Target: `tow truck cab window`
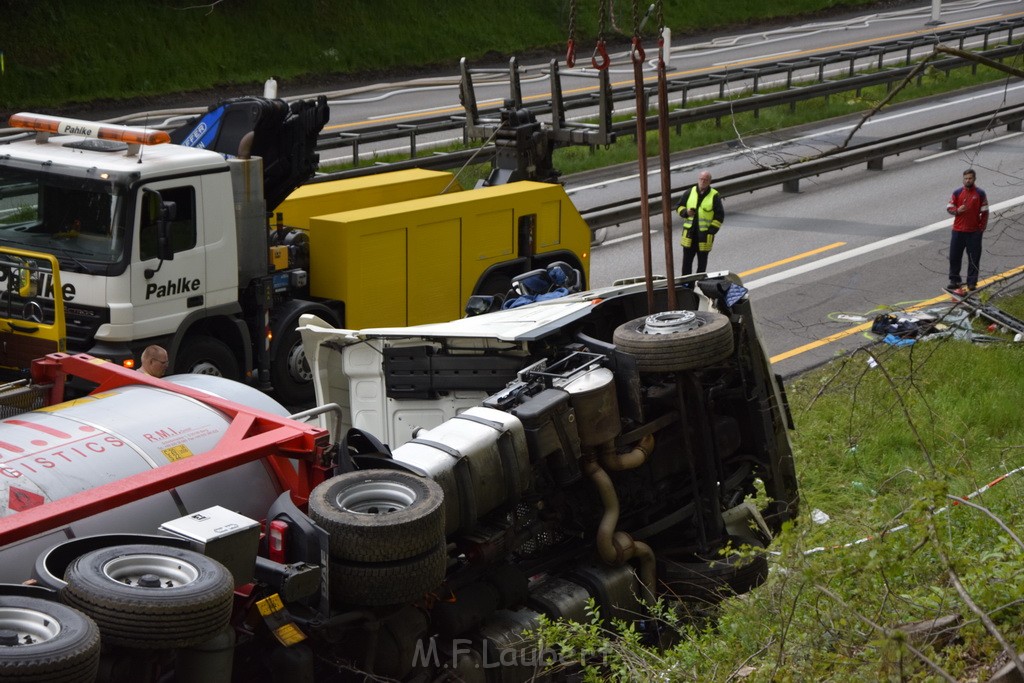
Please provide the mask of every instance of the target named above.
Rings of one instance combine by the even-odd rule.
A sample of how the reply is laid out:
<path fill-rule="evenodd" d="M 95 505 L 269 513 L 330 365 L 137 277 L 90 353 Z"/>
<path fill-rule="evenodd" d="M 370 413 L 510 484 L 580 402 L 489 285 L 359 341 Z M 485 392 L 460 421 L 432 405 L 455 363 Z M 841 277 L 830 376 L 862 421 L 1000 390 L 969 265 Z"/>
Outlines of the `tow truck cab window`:
<path fill-rule="evenodd" d="M 35 171 L 4 169 L 0 173 L 0 238 L 6 246 L 56 254 L 64 266 L 73 270 L 88 269 L 82 262 L 112 264 L 121 259 L 124 241 L 123 205 L 116 185 L 108 181 L 89 178 L 75 178 Z"/>
<path fill-rule="evenodd" d="M 174 203 L 175 207 L 174 217 L 170 224 L 171 243 L 174 254 L 195 248 L 197 243 L 196 208 L 196 194 L 194 188 L 190 186 L 169 188 L 161 188 L 156 192 L 142 192 L 139 252 L 141 261 L 157 258 L 157 246 L 158 242 L 157 225 L 160 214 L 160 201 Z"/>

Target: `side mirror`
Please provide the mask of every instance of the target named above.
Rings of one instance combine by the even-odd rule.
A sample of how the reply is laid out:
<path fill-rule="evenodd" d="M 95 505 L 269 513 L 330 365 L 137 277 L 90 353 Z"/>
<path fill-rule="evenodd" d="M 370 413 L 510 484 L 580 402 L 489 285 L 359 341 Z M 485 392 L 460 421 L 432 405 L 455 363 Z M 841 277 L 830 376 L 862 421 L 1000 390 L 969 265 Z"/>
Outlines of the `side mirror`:
<path fill-rule="evenodd" d="M 160 260 L 173 260 L 174 254 L 171 238 L 170 229 L 170 225 L 176 216 L 176 203 L 171 201 L 164 201 L 161 199 L 159 205 L 159 215 L 157 223 L 157 255 Z"/>
<path fill-rule="evenodd" d="M 148 268 L 143 272 L 147 280 L 155 276 L 165 260 L 173 260 L 174 254 L 171 237 L 170 226 L 176 215 L 176 203 L 172 201 L 164 201 L 159 191 L 146 188 L 143 191 L 143 203 L 142 210 L 147 213 L 139 223 L 145 230 L 147 226 L 154 226 L 156 233 L 156 255 L 159 261 L 156 269 Z"/>
<path fill-rule="evenodd" d="M 472 295 L 469 299 L 465 308 L 465 314 L 468 317 L 499 310 L 501 309 L 502 297 L 489 295 Z"/>

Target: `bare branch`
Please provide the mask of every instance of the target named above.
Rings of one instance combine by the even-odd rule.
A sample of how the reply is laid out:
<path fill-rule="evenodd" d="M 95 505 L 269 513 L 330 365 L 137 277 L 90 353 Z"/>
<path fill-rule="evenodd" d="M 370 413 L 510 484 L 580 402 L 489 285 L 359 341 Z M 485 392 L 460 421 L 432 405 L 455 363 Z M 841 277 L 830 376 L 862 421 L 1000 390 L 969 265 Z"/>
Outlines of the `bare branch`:
<path fill-rule="evenodd" d="M 955 504 L 959 504 L 967 506 L 980 511 L 988 516 L 999 525 L 1014 542 L 1024 550 L 1024 542 L 997 516 L 992 513 L 989 509 L 968 500 L 964 498 L 947 494 L 947 497 L 955 501 Z"/>
<path fill-rule="evenodd" d="M 873 116 L 877 113 L 905 87 L 924 70 L 930 61 L 939 55 L 934 51 L 926 57 L 880 102 L 870 110 L 863 115 L 861 119 L 852 129 L 846 138 L 834 151 L 845 149 L 856 132 Z"/>
<path fill-rule="evenodd" d="M 1019 675 L 1024 678 L 1024 665 L 1014 647 L 1004 636 L 992 620 L 974 601 L 961 582 L 958 574 L 953 566 L 940 541 L 934 523 L 934 518 L 929 518 L 928 525 L 929 532 L 933 539 L 933 546 L 946 566 L 948 575 L 958 594 L 971 611 L 977 616 L 985 627 L 986 631 L 998 641 L 1007 655 L 1011 658 Z"/>
<path fill-rule="evenodd" d="M 871 628 L 883 634 L 887 637 L 901 640 L 901 644 L 922 661 L 926 663 L 938 676 L 951 683 L 956 683 L 956 679 L 948 673 L 905 639 L 901 637 L 902 633 L 885 627 L 872 621 L 854 610 L 848 605 L 836 594 L 827 588 L 815 583 L 816 588 L 839 605 L 848 610 L 851 614 Z"/>
<path fill-rule="evenodd" d="M 979 54 L 945 46 L 940 44 L 934 47 L 935 52 L 945 53 L 960 57 L 967 60 L 976 62 L 994 69 L 999 70 L 1019 78 L 1024 78 L 1024 71 L 1002 63 Z"/>

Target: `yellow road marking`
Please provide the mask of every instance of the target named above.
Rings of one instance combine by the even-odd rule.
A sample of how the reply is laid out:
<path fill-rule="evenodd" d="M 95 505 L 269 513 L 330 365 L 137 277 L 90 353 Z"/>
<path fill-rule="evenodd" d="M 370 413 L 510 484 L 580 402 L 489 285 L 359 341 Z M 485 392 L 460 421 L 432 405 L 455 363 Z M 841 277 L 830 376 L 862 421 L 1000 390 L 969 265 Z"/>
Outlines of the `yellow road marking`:
<path fill-rule="evenodd" d="M 869 329 L 874 321 L 870 321 L 788 351 L 770 358 L 770 362 L 774 364 L 811 350 L 821 347 L 830 343 L 862 332 Z M 1024 272 L 1024 266 L 1020 266 L 979 282 L 979 286 L 985 286 L 1008 278 L 1020 273 Z M 904 310 L 911 312 L 936 304 L 952 300 L 951 295 L 946 294 L 921 302 Z"/>
<path fill-rule="evenodd" d="M 879 42 L 935 33 L 934 29 L 930 28 L 855 41 L 814 49 L 798 51 L 784 55 L 787 61 L 794 58 L 859 46 L 875 44 Z M 665 75 L 667 79 L 710 72 L 720 71 L 721 67 L 712 65 L 695 69 L 674 71 Z M 730 69 L 762 63 L 778 61 L 771 58 L 752 58 L 728 64 Z M 408 113 L 373 120 L 373 123 L 400 121 L 421 117 L 423 113 Z M 366 125 L 369 121 L 360 121 L 324 127 L 324 131 L 337 130 Z M 598 91 L 598 86 L 589 86 L 563 91 L 563 95 Z M 522 97 L 524 102 L 550 99 L 550 92 Z M 437 114 L 460 113 L 464 111 L 463 107 L 450 107 L 431 111 Z M 969 20 L 962 22 L 943 25 L 944 30 L 973 25 L 977 22 Z M 610 87 L 633 86 L 633 80 L 612 82 Z M 1024 15 L 1024 11 L 1000 16 L 1004 19 Z M 656 76 L 648 76 L 645 81 L 656 79 Z M 501 98 L 493 98 L 487 102 Z"/>
<path fill-rule="evenodd" d="M 771 263 L 741 272 L 739 275 L 742 278 L 752 274 L 773 268 L 782 265 L 825 252 L 826 251 L 846 245 L 846 242 L 838 242 L 816 249 L 793 256 Z"/>

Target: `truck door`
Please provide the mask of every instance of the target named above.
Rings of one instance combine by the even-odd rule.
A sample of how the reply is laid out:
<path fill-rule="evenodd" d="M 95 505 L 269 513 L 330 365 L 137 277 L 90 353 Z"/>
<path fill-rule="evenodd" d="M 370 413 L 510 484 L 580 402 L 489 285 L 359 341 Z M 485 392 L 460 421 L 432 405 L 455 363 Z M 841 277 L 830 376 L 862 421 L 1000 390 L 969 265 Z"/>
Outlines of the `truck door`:
<path fill-rule="evenodd" d="M 196 309 L 205 305 L 206 254 L 202 213 L 202 188 L 197 183 L 182 179 L 149 184 L 136 194 L 136 232 L 132 252 L 130 285 L 134 324 L 133 339 L 141 339 L 174 333 L 186 316 Z M 158 221 L 161 211 L 161 202 L 168 211 L 170 248 L 174 258 L 161 261 L 158 256 Z"/>

